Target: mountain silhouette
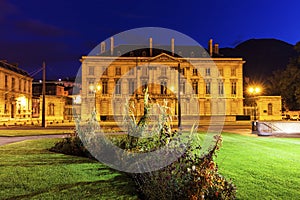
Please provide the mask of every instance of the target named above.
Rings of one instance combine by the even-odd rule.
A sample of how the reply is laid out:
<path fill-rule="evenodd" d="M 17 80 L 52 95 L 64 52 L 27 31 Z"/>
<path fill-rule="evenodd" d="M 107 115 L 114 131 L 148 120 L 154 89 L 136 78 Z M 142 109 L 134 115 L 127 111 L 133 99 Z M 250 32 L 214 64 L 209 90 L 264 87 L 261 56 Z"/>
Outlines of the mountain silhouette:
<path fill-rule="evenodd" d="M 250 39 L 239 44 L 233 48 L 221 48 L 220 51 L 221 54 L 226 57 L 242 57 L 246 62 L 244 65 L 244 77 L 249 77 L 253 81 L 262 81 L 266 79 L 271 76 L 273 71 L 280 69 L 285 69 L 289 62 L 290 58 L 297 56 L 297 52 L 295 51 L 294 46 L 283 41 L 275 39 Z"/>

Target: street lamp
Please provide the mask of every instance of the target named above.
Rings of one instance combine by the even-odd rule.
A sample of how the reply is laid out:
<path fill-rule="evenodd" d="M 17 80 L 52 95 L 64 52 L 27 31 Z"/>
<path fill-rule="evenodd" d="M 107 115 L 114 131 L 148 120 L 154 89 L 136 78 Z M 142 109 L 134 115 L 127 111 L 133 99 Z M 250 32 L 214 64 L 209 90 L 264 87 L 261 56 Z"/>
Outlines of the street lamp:
<path fill-rule="evenodd" d="M 90 92 L 91 91 L 94 95 L 94 110 L 97 114 L 96 104 L 97 100 L 96 102 L 96 97 L 97 91 L 98 93 L 101 89 L 101 85 L 98 84 L 95 86 L 93 84 L 89 85 Z"/>
<path fill-rule="evenodd" d="M 248 89 L 248 93 L 252 96 L 254 100 L 254 104 L 253 109 L 254 107 L 254 114 L 253 112 L 254 118 L 252 122 L 252 132 L 253 134 L 256 130 L 257 132 L 257 123 L 256 125 L 257 121 L 256 123 L 257 119 L 257 115 L 256 110 L 257 112 L 256 101 L 256 96 L 260 94 L 262 90 L 261 87 L 257 86 L 250 86 Z"/>

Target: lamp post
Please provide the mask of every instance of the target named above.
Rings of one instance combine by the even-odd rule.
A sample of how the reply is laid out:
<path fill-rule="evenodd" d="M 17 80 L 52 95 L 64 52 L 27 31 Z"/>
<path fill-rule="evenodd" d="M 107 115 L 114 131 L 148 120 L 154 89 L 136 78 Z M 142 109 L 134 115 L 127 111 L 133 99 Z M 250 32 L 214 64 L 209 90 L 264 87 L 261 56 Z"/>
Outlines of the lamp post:
<path fill-rule="evenodd" d="M 180 79 L 180 74 L 181 70 L 180 67 L 180 63 L 178 63 L 178 70 L 177 68 L 178 72 L 178 131 L 182 132 L 180 131 L 182 130 L 181 123 L 181 96 L 180 91 L 181 93 L 180 88 L 180 84 L 181 86 Z"/>
<path fill-rule="evenodd" d="M 261 92 L 261 87 L 257 86 L 250 86 L 248 89 L 248 93 L 251 95 L 254 100 L 253 111 L 254 118 L 252 122 L 252 133 L 255 133 L 257 130 L 257 111 L 256 100 L 257 94 L 258 96 Z"/>
<path fill-rule="evenodd" d="M 96 98 L 97 94 L 96 96 L 97 92 L 99 92 L 101 89 L 101 85 L 97 84 L 96 86 L 92 85 L 89 86 L 90 91 L 94 94 L 94 111 L 96 115 L 97 113 L 97 109 L 96 105 L 97 99 Z"/>

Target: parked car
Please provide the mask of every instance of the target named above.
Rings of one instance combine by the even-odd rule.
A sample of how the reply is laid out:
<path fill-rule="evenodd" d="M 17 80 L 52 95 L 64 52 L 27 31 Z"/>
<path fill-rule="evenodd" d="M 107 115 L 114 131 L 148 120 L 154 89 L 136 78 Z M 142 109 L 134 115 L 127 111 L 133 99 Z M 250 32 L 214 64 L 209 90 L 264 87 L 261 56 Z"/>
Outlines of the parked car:
<path fill-rule="evenodd" d="M 282 114 L 282 120 L 289 120 L 290 119 L 290 115 L 288 114 Z"/>
<path fill-rule="evenodd" d="M 290 120 L 294 120 L 298 121 L 299 119 L 299 115 L 295 114 L 297 115 L 292 115 L 290 118 Z"/>

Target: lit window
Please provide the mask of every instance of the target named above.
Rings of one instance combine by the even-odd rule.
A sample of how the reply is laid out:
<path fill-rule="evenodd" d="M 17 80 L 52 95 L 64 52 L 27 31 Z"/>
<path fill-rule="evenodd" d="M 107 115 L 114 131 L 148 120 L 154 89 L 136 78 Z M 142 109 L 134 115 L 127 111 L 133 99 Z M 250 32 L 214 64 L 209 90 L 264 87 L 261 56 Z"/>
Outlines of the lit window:
<path fill-rule="evenodd" d="M 193 92 L 196 94 L 198 94 L 198 82 L 193 82 L 192 84 Z"/>
<path fill-rule="evenodd" d="M 12 78 L 12 91 L 15 91 L 15 78 Z"/>
<path fill-rule="evenodd" d="M 161 76 L 166 76 L 166 67 L 162 67 L 161 70 Z"/>
<path fill-rule="evenodd" d="M 8 77 L 9 76 L 5 75 L 5 88 L 9 87 L 8 86 Z"/>
<path fill-rule="evenodd" d="M 133 94 L 135 90 L 135 85 L 134 80 L 129 80 L 129 94 Z"/>
<path fill-rule="evenodd" d="M 185 82 L 181 82 L 180 87 L 180 93 L 185 94 Z"/>
<path fill-rule="evenodd" d="M 198 70 L 195 68 L 193 68 L 193 76 L 198 76 Z"/>
<path fill-rule="evenodd" d="M 103 75 L 108 75 L 108 68 L 104 67 L 103 68 Z"/>
<path fill-rule="evenodd" d="M 237 87 L 236 81 L 232 81 L 231 84 L 231 95 L 234 96 L 236 95 L 236 91 Z"/>
<path fill-rule="evenodd" d="M 121 67 L 116 67 L 116 73 L 114 74 L 118 75 L 121 75 Z"/>
<path fill-rule="evenodd" d="M 224 82 L 223 81 L 219 81 L 218 84 L 218 92 L 219 96 L 223 96 L 224 94 Z"/>
<path fill-rule="evenodd" d="M 106 81 L 102 81 L 102 94 L 108 94 L 108 82 Z"/>
<path fill-rule="evenodd" d="M 211 74 L 211 69 L 210 68 L 206 68 L 205 70 L 205 74 L 206 76 L 210 76 Z"/>
<path fill-rule="evenodd" d="M 89 66 L 88 71 L 89 76 L 90 75 L 94 75 L 94 66 Z"/>
<path fill-rule="evenodd" d="M 129 67 L 129 73 L 127 74 L 131 75 L 134 75 L 134 67 Z"/>
<path fill-rule="evenodd" d="M 115 94 L 121 94 L 121 81 L 119 80 L 118 79 L 115 83 Z"/>
<path fill-rule="evenodd" d="M 223 68 L 221 69 L 219 69 L 219 76 L 224 76 L 224 73 Z"/>
<path fill-rule="evenodd" d="M 231 68 L 231 76 L 236 76 L 236 68 L 232 67 L 234 68 Z"/>
<path fill-rule="evenodd" d="M 161 85 L 160 94 L 167 94 L 167 84 L 164 80 L 162 83 L 161 81 Z"/>
<path fill-rule="evenodd" d="M 205 86 L 205 91 L 206 93 L 204 94 L 209 95 L 211 94 L 211 82 L 210 81 L 206 81 Z"/>

